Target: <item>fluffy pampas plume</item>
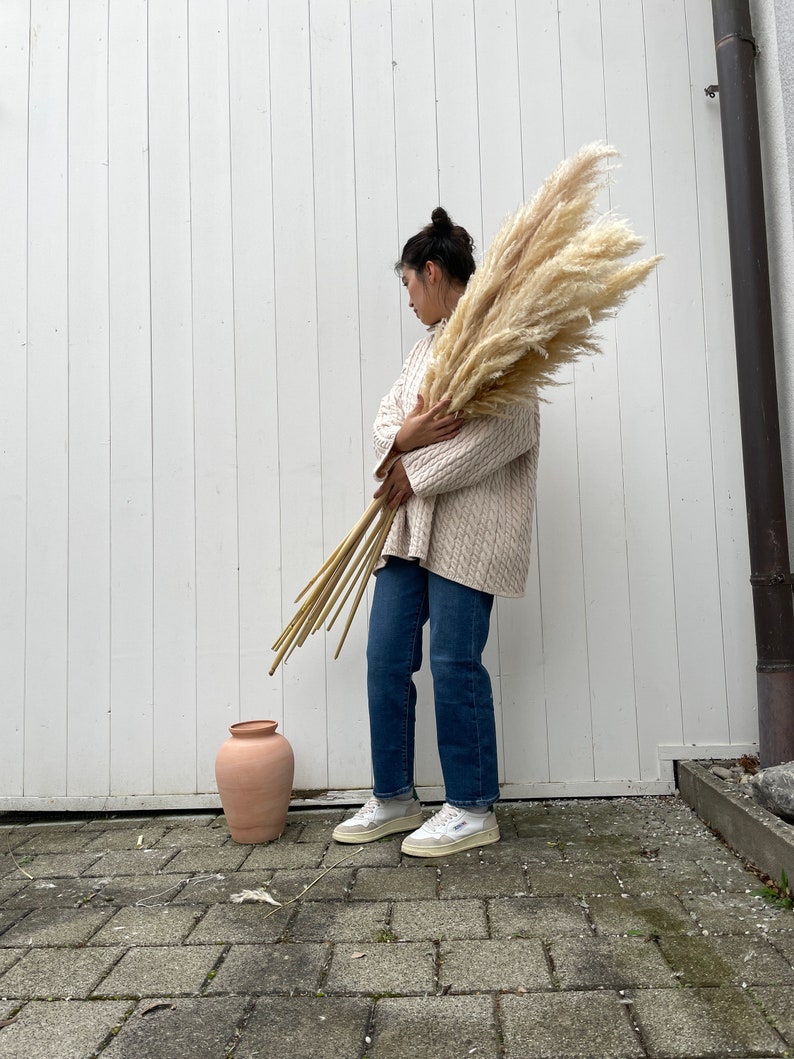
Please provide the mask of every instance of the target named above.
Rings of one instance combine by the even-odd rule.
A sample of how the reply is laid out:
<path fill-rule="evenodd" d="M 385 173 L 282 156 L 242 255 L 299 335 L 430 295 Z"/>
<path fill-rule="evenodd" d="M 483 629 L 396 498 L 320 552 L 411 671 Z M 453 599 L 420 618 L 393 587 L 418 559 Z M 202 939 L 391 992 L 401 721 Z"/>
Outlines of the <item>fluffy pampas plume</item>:
<path fill-rule="evenodd" d="M 532 199 L 504 223 L 446 325 L 436 338 L 422 389 L 426 408 L 447 394 L 452 398 L 449 410 L 469 417 L 501 414 L 508 405 L 536 401 L 561 367 L 598 350 L 597 324 L 617 311 L 630 292 L 650 274 L 660 258 L 632 259 L 643 243 L 623 220 L 595 215 L 596 196 L 606 182 L 609 160 L 619 153 L 612 147 L 597 143 L 585 146 L 558 166 Z M 304 601 L 272 647 L 276 654 L 269 674 L 332 615 L 327 628 L 331 628 L 355 589 L 355 594 L 335 656 L 339 655 L 356 609 L 382 550 L 395 513 L 376 500 L 297 598 Z"/>
<path fill-rule="evenodd" d="M 625 222 L 607 216 L 594 220 L 595 199 L 606 178 L 606 163 L 618 153 L 614 148 L 598 143 L 586 146 L 558 166 L 534 197 L 504 223 L 434 346 L 422 393 L 428 406 L 448 394 L 453 399 L 449 410 L 469 417 L 496 414 L 507 405 L 534 400 L 562 366 L 597 350 L 596 324 L 617 310 L 631 291 L 647 277 L 660 259 L 628 260 L 643 244 Z"/>

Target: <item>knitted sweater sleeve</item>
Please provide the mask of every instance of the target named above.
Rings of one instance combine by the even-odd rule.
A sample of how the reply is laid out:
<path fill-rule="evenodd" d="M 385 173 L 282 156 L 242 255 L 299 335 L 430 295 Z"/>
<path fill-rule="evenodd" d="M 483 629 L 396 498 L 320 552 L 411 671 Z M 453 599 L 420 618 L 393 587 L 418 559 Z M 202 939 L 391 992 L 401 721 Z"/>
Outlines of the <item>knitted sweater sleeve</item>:
<path fill-rule="evenodd" d="M 477 484 L 531 449 L 537 440 L 537 407 L 514 406 L 504 415 L 475 418 L 465 422 L 460 433 L 456 438 L 406 453 L 402 457 L 403 465 L 415 494 L 421 497 L 428 497 Z"/>

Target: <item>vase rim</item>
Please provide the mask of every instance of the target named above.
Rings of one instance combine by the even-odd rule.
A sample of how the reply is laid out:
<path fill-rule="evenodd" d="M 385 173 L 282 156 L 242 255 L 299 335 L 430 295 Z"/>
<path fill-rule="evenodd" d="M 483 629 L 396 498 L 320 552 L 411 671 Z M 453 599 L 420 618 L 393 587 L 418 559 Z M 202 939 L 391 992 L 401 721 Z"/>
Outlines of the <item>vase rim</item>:
<path fill-rule="evenodd" d="M 260 719 L 258 720 L 253 720 L 237 722 L 229 726 L 230 733 L 234 736 L 255 736 L 265 734 L 272 734 L 277 729 L 278 721 L 267 719 Z"/>

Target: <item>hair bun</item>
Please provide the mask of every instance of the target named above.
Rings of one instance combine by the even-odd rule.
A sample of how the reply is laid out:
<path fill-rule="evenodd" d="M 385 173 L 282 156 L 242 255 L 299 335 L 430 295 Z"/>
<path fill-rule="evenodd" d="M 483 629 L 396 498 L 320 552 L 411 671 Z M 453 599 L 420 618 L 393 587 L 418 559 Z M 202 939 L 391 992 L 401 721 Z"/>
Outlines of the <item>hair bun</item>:
<path fill-rule="evenodd" d="M 435 232 L 439 234 L 448 234 L 452 231 L 453 227 L 452 221 L 444 208 L 438 205 L 433 211 L 431 215 L 432 226 Z"/>

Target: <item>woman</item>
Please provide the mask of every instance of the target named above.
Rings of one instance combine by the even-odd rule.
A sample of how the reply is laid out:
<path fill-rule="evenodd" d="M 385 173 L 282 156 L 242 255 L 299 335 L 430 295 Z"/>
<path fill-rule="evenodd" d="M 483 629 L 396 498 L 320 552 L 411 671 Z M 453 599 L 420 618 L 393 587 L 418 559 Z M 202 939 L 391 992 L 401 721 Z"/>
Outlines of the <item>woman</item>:
<path fill-rule="evenodd" d="M 472 238 L 439 207 L 433 211 L 431 223 L 406 243 L 397 268 L 416 316 L 431 332 L 412 349 L 398 381 L 382 402 L 373 428 L 381 485 L 375 494 L 397 510 L 376 577 L 367 648 L 369 717 L 374 777 L 373 797 L 351 818 L 338 825 L 332 836 L 339 842 L 362 843 L 407 830 L 401 851 L 419 857 L 435 857 L 498 841 L 500 834 L 493 807 L 499 796 L 496 736 L 491 681 L 481 659 L 487 641 L 494 595 L 522 596 L 528 569 L 537 462 L 539 417 L 537 407 L 516 407 L 507 415 L 465 419 L 447 413 L 449 397 L 426 409 L 420 391 L 434 339 L 454 309 L 475 267 Z M 414 734 L 417 693 L 412 679 L 422 662 L 422 628 L 428 620 L 438 745 L 447 797 L 442 809 L 424 823 L 414 786 Z"/>

